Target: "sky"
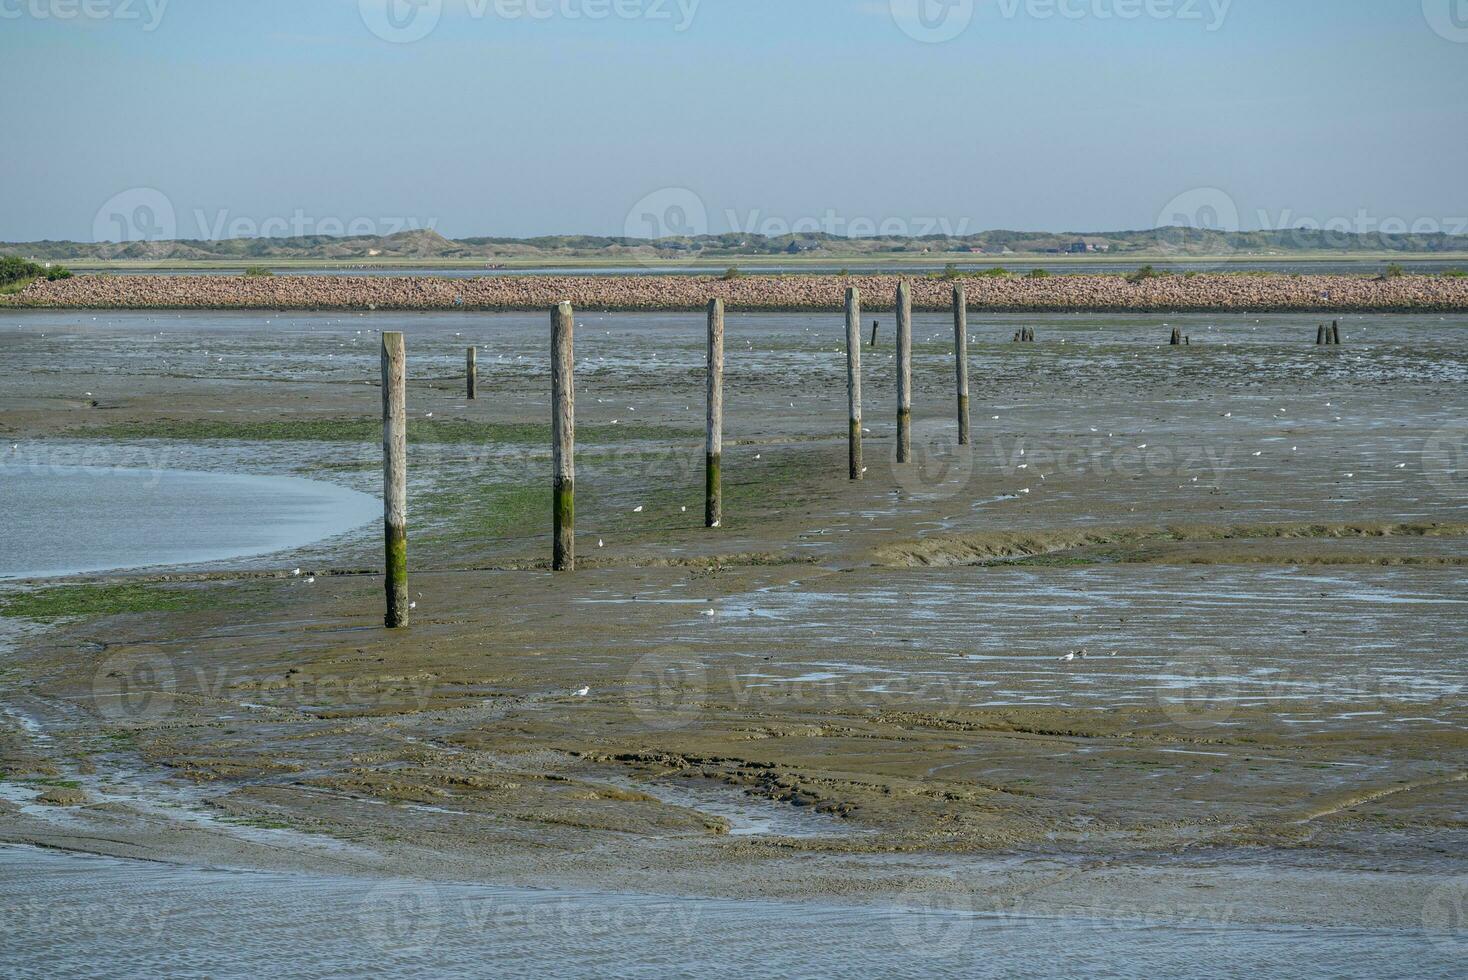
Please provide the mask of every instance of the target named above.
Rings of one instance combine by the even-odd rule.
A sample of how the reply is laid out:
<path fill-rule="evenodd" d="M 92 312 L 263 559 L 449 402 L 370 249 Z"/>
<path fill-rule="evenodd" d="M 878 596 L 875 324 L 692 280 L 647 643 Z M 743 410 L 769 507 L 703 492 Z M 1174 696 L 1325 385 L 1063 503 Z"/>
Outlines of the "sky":
<path fill-rule="evenodd" d="M 1321 226 L 1369 232 L 1393 228 L 1468 232 L 1468 0 L 0 0 L 0 83 L 7 94 L 0 140 L 0 240 L 131 240 L 435 229 L 448 237 L 822 231 L 840 234 L 964 234 L 995 228 L 1102 232 L 1178 224 L 1230 228 Z"/>

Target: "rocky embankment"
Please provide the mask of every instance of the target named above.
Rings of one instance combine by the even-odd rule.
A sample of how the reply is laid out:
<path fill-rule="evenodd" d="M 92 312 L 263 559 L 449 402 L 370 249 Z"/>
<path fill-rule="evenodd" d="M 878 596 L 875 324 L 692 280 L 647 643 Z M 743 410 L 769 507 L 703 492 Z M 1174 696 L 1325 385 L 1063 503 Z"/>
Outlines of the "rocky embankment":
<path fill-rule="evenodd" d="M 418 310 L 542 310 L 566 299 L 585 309 L 617 311 L 690 311 L 702 308 L 710 298 L 722 298 L 731 309 L 750 311 L 833 311 L 842 309 L 846 287 L 859 287 L 867 310 L 891 309 L 898 276 L 787 275 L 735 278 L 692 276 L 515 276 L 460 279 L 417 276 L 391 277 L 305 276 L 245 277 L 214 275 L 79 275 L 62 281 L 37 281 L 2 303 L 14 307 L 119 309 Z M 1203 274 L 1190 276 L 1168 275 L 1133 282 L 1120 275 L 1058 275 L 1045 278 L 977 277 L 964 280 L 971 309 L 995 312 L 1362 312 L 1468 312 L 1468 278 L 1440 276 L 1378 276 Z M 951 280 L 913 277 L 913 305 L 919 310 L 943 310 L 951 306 Z"/>

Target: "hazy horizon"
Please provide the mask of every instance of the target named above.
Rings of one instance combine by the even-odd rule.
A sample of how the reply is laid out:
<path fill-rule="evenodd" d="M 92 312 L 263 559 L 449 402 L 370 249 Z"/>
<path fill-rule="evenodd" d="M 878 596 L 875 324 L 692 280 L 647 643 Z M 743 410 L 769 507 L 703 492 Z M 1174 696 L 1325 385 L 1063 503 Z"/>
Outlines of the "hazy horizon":
<path fill-rule="evenodd" d="M 684 233 L 974 234 L 995 229 L 1061 232 L 1140 230 L 1173 223 L 1246 230 L 1314 224 L 1342 230 L 1463 233 L 1467 224 L 1468 24 L 1450 0 L 1300 0 L 1285 7 L 1258 0 L 838 0 L 797 5 L 768 0 L 325 0 L 309 5 L 263 0 L 247 7 L 140 0 L 0 0 L 0 79 L 13 94 L 0 197 L 0 241 L 202 239 L 434 230 L 450 238 L 573 235 L 652 237 Z"/>

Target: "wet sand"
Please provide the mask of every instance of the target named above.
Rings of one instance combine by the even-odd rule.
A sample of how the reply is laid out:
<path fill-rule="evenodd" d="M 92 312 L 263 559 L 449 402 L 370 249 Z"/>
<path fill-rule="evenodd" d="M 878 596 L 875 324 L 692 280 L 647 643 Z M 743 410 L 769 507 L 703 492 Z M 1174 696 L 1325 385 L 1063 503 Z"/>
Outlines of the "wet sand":
<path fill-rule="evenodd" d="M 119 309 L 400 310 L 462 310 L 507 311 L 545 310 L 566 299 L 584 311 L 688 311 L 702 309 L 711 298 L 722 298 L 731 311 L 841 311 L 847 287 L 859 287 L 867 310 L 891 311 L 898 281 L 911 278 L 914 309 L 936 311 L 950 308 L 952 286 L 963 280 L 972 309 L 990 312 L 1317 312 L 1327 316 L 1373 312 L 1468 312 L 1468 278 L 1440 276 L 1197 274 L 1191 272 L 1132 282 L 1122 275 L 1070 274 L 1039 278 L 992 276 L 956 280 L 888 275 L 796 275 L 725 277 L 678 275 L 584 276 L 545 275 L 454 278 L 423 276 L 307 276 L 143 275 L 115 276 L 82 275 L 60 281 L 37 281 L 13 297 L 0 297 L 0 307 Z"/>
<path fill-rule="evenodd" d="M 1461 934 L 1468 758 L 1461 624 L 1468 597 L 1468 501 L 1462 472 L 1468 317 L 1344 317 L 1345 347 L 1314 349 L 1314 317 L 981 316 L 971 319 L 975 447 L 952 446 L 950 324 L 938 313 L 916 318 L 917 466 L 893 471 L 891 318 L 867 356 L 868 479 L 845 480 L 844 358 L 839 316 L 729 316 L 724 529 L 701 528 L 702 331 L 697 316 L 589 314 L 578 323 L 580 572 L 550 575 L 546 317 L 8 312 L 0 320 L 4 448 L 23 465 L 131 465 L 309 476 L 370 493 L 380 484 L 376 330 L 406 329 L 410 362 L 410 554 L 416 625 L 402 634 L 381 631 L 380 537 L 370 528 L 288 554 L 186 568 L 140 584 L 200 598 L 188 607 L 32 625 L 14 619 L 0 718 L 0 839 L 135 858 L 272 870 L 641 892 L 1231 924 L 1328 925 Z M 457 373 L 466 343 L 480 344 L 480 400 L 466 403 Z M 1036 326 L 1039 344 L 1006 344 L 1018 323 Z M 1174 324 L 1194 339 L 1189 349 L 1164 346 Z"/>

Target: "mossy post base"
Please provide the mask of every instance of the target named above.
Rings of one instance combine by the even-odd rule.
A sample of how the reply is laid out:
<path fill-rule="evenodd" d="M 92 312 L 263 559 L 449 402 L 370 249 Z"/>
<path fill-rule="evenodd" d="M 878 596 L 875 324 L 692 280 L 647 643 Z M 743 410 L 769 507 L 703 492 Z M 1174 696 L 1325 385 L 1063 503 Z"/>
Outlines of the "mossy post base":
<path fill-rule="evenodd" d="M 911 415 L 912 399 L 911 390 L 912 312 L 910 283 L 905 280 L 898 284 L 896 304 L 897 366 L 897 432 L 896 463 L 905 464 L 911 462 Z"/>
<path fill-rule="evenodd" d="M 573 342 L 574 312 L 570 302 L 561 302 L 552 314 L 552 450 L 554 475 L 553 484 L 553 555 L 552 568 L 557 571 L 572 571 L 575 565 L 574 526 L 574 407 Z"/>
<path fill-rule="evenodd" d="M 849 478 L 855 482 L 863 479 L 862 419 L 861 362 L 861 301 L 859 288 L 849 287 L 846 292 L 845 308 L 846 322 L 848 397 L 849 419 Z M 873 328 L 875 338 L 876 323 Z"/>
<path fill-rule="evenodd" d="M 406 395 L 405 348 L 403 334 L 399 332 L 383 332 L 381 357 L 384 465 L 384 499 L 386 627 L 392 629 L 408 626 L 409 605 L 407 577 L 406 492 Z"/>
<path fill-rule="evenodd" d="M 471 346 L 466 351 L 466 377 L 467 399 L 472 400 L 477 399 L 477 348 Z"/>
<path fill-rule="evenodd" d="M 714 299 L 709 302 L 707 325 L 707 356 L 706 494 L 705 525 L 709 528 L 722 527 L 721 461 L 722 449 L 724 346 L 724 308 L 722 300 Z"/>
<path fill-rule="evenodd" d="M 962 446 L 970 445 L 969 378 L 967 347 L 967 311 L 966 288 L 960 284 L 953 287 L 953 303 L 958 430 L 958 443 Z"/>

